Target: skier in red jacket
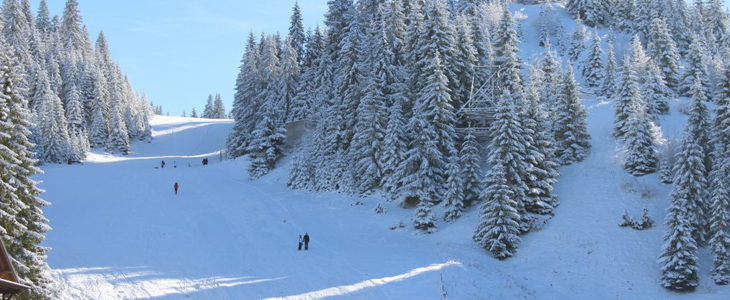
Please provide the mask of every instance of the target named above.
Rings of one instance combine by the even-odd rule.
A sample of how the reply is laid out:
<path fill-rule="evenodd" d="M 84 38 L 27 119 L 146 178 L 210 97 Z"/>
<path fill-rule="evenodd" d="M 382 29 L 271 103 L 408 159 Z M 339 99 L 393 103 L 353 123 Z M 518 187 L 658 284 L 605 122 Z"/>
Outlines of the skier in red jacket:
<path fill-rule="evenodd" d="M 177 195 L 178 190 L 179 186 L 177 182 L 175 182 L 174 187 L 175 195 Z"/>

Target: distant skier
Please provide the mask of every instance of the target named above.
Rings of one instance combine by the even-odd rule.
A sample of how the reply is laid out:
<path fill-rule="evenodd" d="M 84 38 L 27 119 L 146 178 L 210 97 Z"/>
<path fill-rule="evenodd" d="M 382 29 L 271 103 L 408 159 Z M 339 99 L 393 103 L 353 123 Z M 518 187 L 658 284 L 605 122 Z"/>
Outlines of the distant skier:
<path fill-rule="evenodd" d="M 175 182 L 174 187 L 175 195 L 177 195 L 179 186 L 177 182 Z"/>
<path fill-rule="evenodd" d="M 174 163 L 174 168 L 177 168 L 176 161 L 172 162 Z"/>
<path fill-rule="evenodd" d="M 299 235 L 298 247 L 298 251 L 301 251 L 302 249 L 303 240 L 302 239 L 302 235 Z"/>
<path fill-rule="evenodd" d="M 161 168 L 164 168 L 165 164 L 165 162 L 163 159 L 161 163 Z"/>
<path fill-rule="evenodd" d="M 310 239 L 308 233 L 305 233 L 305 234 L 303 238 L 304 243 L 305 247 L 305 250 L 308 250 L 308 246 Z"/>

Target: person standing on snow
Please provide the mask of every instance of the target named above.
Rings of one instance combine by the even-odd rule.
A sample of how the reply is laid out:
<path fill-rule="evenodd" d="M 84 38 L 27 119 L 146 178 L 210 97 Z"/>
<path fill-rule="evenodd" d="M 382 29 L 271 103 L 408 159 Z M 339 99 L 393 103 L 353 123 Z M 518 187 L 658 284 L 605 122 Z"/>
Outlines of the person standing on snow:
<path fill-rule="evenodd" d="M 177 182 L 175 182 L 174 187 L 175 195 L 177 195 L 178 190 L 179 186 Z"/>
<path fill-rule="evenodd" d="M 161 168 L 164 168 L 165 164 L 165 162 L 163 159 L 161 163 Z"/>
<path fill-rule="evenodd" d="M 302 246 L 303 240 L 302 242 L 302 237 L 303 236 L 299 235 L 298 247 L 298 251 L 301 251 L 302 250 Z"/>
<path fill-rule="evenodd" d="M 309 237 L 308 233 L 305 233 L 303 240 L 305 245 L 305 250 L 308 250 L 308 246 L 310 238 Z"/>

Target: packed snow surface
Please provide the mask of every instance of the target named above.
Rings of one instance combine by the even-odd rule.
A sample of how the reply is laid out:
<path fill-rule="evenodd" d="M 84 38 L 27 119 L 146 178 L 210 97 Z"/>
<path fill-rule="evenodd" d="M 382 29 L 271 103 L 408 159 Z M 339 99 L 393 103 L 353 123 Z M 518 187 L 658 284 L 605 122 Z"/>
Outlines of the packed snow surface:
<path fill-rule="evenodd" d="M 660 184 L 657 174 L 634 178 L 621 167 L 621 148 L 612 137 L 613 104 L 586 94 L 584 101 L 589 114 L 588 123 L 594 148 L 586 161 L 561 169 L 562 175 L 555 191 L 561 202 L 554 216 L 543 229 L 523 236 L 516 256 L 505 261 L 494 260 L 471 239 L 480 212 L 472 207 L 463 218 L 452 224 L 438 223 L 439 231 L 432 235 L 414 234 L 411 223 L 412 212 L 376 196 L 360 199 L 333 193 L 318 194 L 286 188 L 289 159 L 282 160 L 275 171 L 261 179 L 251 182 L 246 174 L 247 160 L 221 161 L 219 156 L 233 121 L 167 117 L 153 119 L 154 141 L 134 143 L 129 157 L 93 152 L 84 165 L 43 165 L 44 175 L 37 176 L 46 192 L 43 197 L 54 204 L 45 210 L 53 228 L 44 244 L 52 248 L 48 260 L 61 289 L 61 299 L 279 299 L 298 300 L 335 299 L 730 299 L 730 288 L 715 285 L 710 279 L 711 255 L 705 248 L 700 251 L 700 285 L 694 293 L 673 293 L 659 286 L 660 270 L 656 263 L 666 229 L 662 224 L 671 186 Z M 531 24 L 540 7 L 512 5 L 527 17 L 522 57 L 527 62 L 543 49 L 536 47 L 539 31 Z M 641 232 L 618 227 L 624 211 L 638 218 L 645 206 L 659 226 Z M 665 139 L 679 138 L 685 119 L 678 111 L 679 101 L 672 102 L 672 114 L 658 120 Z M 312 239 L 309 251 L 297 251 L 297 239 L 307 231 Z M 376 215 L 372 209 L 380 202 L 388 212 Z M 566 15 L 565 28 L 571 33 L 575 25 Z M 617 37 L 617 52 L 626 45 L 620 45 L 627 37 Z M 173 183 L 180 183 L 179 195 L 174 196 Z M 202 166 L 202 158 L 210 158 L 209 166 Z M 167 163 L 164 169 L 159 169 L 162 159 Z"/>

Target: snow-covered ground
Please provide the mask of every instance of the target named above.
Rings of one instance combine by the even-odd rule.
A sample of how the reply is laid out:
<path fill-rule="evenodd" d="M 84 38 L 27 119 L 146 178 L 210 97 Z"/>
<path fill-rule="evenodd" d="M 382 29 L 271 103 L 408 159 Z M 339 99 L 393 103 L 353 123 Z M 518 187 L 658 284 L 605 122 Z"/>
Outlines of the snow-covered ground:
<path fill-rule="evenodd" d="M 337 194 L 315 194 L 286 188 L 289 159 L 285 158 L 276 171 L 255 182 L 247 179 L 247 160 L 220 161 L 218 156 L 233 122 L 173 117 L 155 117 L 153 143 L 136 142 L 129 157 L 94 152 L 83 166 L 48 165 L 37 179 L 43 180 L 44 198 L 54 203 L 45 210 L 53 228 L 44 244 L 53 247 L 48 260 L 62 286 L 62 299 L 308 299 L 730 299 L 730 288 L 715 285 L 710 279 L 711 254 L 701 249 L 700 287 L 693 293 L 673 293 L 659 286 L 660 270 L 656 263 L 665 230 L 663 223 L 671 186 L 660 184 L 657 175 L 634 178 L 621 168 L 618 146 L 612 136 L 613 104 L 587 95 L 585 99 L 593 148 L 585 162 L 560 169 L 563 175 L 555 189 L 562 203 L 544 229 L 524 236 L 516 256 L 503 262 L 493 259 L 470 239 L 479 217 L 474 207 L 455 224 L 439 223 L 439 231 L 431 235 L 413 234 L 410 219 L 413 213 L 376 197 L 361 198 L 362 205 L 354 205 L 358 199 Z M 526 15 L 525 36 L 529 43 L 521 45 L 526 62 L 542 49 L 536 47 L 538 31 L 531 25 L 540 8 L 513 5 Z M 639 232 L 616 226 L 625 210 L 638 218 L 645 206 L 659 226 Z M 674 102 L 672 114 L 660 120 L 664 137 L 679 137 L 685 118 L 677 112 L 678 102 Z M 312 238 L 309 251 L 296 251 L 297 237 L 307 231 Z M 380 202 L 388 209 L 386 214 L 375 214 L 372 209 Z M 173 195 L 173 182 L 180 182 L 180 195 Z M 200 160 L 209 156 L 211 164 L 203 167 Z M 389 229 L 402 221 L 406 228 Z M 566 21 L 566 30 L 571 33 L 574 25 Z M 158 168 L 163 158 L 167 164 L 163 170 Z"/>

